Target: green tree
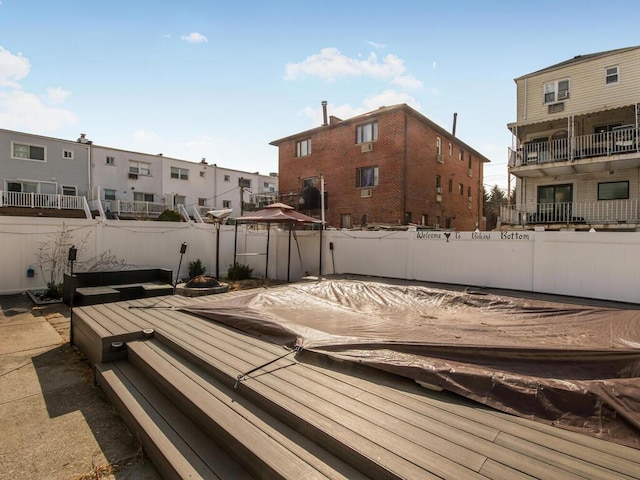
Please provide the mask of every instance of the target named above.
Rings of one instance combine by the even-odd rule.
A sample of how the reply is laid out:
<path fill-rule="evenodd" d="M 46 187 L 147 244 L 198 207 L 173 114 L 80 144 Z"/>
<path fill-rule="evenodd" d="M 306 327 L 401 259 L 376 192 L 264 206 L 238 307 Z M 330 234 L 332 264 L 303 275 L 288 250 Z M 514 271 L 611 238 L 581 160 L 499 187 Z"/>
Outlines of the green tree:
<path fill-rule="evenodd" d="M 496 228 L 501 206 L 507 205 L 507 193 L 497 185 L 494 185 L 488 194 L 483 188 L 484 204 L 484 214 L 486 218 L 486 222 L 487 230 L 492 230 Z"/>

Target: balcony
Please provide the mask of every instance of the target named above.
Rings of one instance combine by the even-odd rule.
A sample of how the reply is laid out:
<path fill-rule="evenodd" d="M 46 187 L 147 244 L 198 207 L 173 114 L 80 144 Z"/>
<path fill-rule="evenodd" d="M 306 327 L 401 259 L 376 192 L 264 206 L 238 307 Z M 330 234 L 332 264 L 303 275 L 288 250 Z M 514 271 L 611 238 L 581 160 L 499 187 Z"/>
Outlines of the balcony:
<path fill-rule="evenodd" d="M 25 192 L 4 191 L 0 191 L 0 207 L 7 209 L 3 213 L 15 215 L 30 216 L 49 216 L 91 218 L 91 213 L 87 203 L 85 197 L 68 195 Z"/>
<path fill-rule="evenodd" d="M 514 175 L 520 177 L 532 177 L 576 174 L 577 173 L 589 173 L 620 168 L 637 168 L 640 164 L 640 130 L 630 125 L 626 125 L 607 132 L 551 140 L 540 142 L 527 142 L 515 149 L 510 149 L 509 162 L 510 172 Z"/>
<path fill-rule="evenodd" d="M 513 206 L 502 206 L 500 213 L 501 225 L 508 225 L 527 226 L 544 225 L 559 227 L 564 226 L 570 226 L 587 229 L 592 227 L 634 229 L 640 227 L 640 199 L 632 200 L 614 200 L 583 202 L 544 203 Z"/>

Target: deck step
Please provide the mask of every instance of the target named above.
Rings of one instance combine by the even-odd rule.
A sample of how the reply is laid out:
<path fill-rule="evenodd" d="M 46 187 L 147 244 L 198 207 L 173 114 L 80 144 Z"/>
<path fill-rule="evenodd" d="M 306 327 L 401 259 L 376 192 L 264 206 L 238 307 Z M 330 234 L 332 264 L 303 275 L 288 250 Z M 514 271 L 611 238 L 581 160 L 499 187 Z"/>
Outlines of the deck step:
<path fill-rule="evenodd" d="M 139 371 L 126 361 L 120 361 L 107 364 L 96 364 L 96 380 L 139 442 L 164 479 L 211 479 L 230 480 L 254 478 L 214 442 L 211 438 L 189 419 Z"/>
<path fill-rule="evenodd" d="M 235 390 L 221 383 L 207 373 L 154 340 L 128 342 L 128 361 L 153 382 L 179 408 L 210 437 L 214 439 L 249 472 L 256 477 L 272 479 L 360 479 L 373 478 L 360 472 L 264 411 L 261 405 L 253 404 Z M 386 472 L 381 478 L 389 479 L 398 478 Z"/>

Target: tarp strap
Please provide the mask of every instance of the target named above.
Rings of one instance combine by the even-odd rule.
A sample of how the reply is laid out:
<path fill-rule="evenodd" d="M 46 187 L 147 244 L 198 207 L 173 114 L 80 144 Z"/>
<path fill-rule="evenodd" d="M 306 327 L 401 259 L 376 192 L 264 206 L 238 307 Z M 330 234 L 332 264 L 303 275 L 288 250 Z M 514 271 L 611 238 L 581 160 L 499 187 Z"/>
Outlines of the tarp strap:
<path fill-rule="evenodd" d="M 293 353 L 297 353 L 302 351 L 302 347 L 298 346 L 290 351 L 265 363 L 237 376 L 235 386 L 234 384 L 234 389 L 236 388 L 241 380 L 246 377 L 252 373 L 265 367 Z"/>

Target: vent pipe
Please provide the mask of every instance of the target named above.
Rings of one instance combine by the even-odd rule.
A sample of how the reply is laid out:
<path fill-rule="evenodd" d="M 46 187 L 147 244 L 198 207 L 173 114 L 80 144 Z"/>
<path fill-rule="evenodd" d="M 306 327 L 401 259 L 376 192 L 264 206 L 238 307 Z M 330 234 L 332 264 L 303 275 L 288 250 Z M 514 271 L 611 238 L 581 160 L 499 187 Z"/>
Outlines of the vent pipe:
<path fill-rule="evenodd" d="M 323 122 L 322 126 L 326 126 L 328 125 L 327 112 L 327 101 L 322 101 L 321 104 L 322 104 L 323 114 Z"/>
<path fill-rule="evenodd" d="M 452 134 L 455 138 L 456 133 L 457 117 L 457 113 L 454 113 L 453 116 L 453 121 Z"/>

